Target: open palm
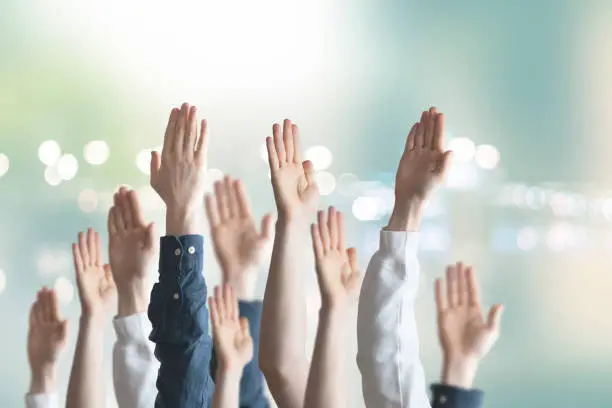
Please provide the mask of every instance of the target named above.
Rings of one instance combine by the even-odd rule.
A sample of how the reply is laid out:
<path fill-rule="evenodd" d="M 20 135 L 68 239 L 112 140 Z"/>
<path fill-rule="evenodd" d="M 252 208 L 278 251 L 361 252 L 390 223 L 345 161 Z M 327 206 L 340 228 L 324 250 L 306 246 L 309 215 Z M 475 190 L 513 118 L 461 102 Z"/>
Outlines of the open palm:
<path fill-rule="evenodd" d="M 273 137 L 267 137 L 266 142 L 269 162 L 275 199 L 279 213 L 286 216 L 308 215 L 316 210 L 319 194 L 314 178 L 314 171 L 311 161 L 302 162 L 299 141 L 299 132 L 297 126 L 286 119 L 283 123 L 282 135 L 280 125 L 274 124 L 273 129 Z"/>
<path fill-rule="evenodd" d="M 74 262 L 76 273 L 77 283 L 83 314 L 88 315 L 98 315 L 104 313 L 111 308 L 116 295 L 115 285 L 111 274 L 110 265 L 102 263 L 102 249 L 99 234 L 90 228 L 87 233 L 79 232 L 78 237 L 78 243 L 74 243 L 72 246 Z"/>
<path fill-rule="evenodd" d="M 413 126 L 407 138 L 405 150 L 399 164 L 396 176 L 396 197 L 401 199 L 416 197 L 425 201 L 431 194 L 443 181 L 450 162 L 451 151 L 444 151 L 443 141 L 444 131 L 444 116 L 436 111 L 434 107 L 427 111 L 423 112 L 420 122 Z"/>
<path fill-rule="evenodd" d="M 48 289 L 45 287 L 38 292 L 37 298 L 31 308 L 29 319 L 29 328 L 27 340 L 27 351 L 29 363 L 33 370 L 50 367 L 56 362 L 60 352 L 65 348 L 68 331 L 68 321 L 60 319 L 58 300 L 55 291 Z"/>
<path fill-rule="evenodd" d="M 223 287 L 215 286 L 214 297 L 209 298 L 209 304 L 213 329 L 213 335 L 216 351 L 222 364 L 227 368 L 237 368 L 241 369 L 252 359 L 254 350 L 253 341 L 249 330 L 248 319 L 238 317 L 238 306 L 236 297 L 230 284 Z"/>
<path fill-rule="evenodd" d="M 446 284 L 447 288 L 446 297 L 443 292 L 443 285 L 441 280 L 436 280 L 436 302 L 438 309 L 438 325 L 440 342 L 445 356 L 452 359 L 480 359 L 488 353 L 498 339 L 502 305 L 496 305 L 492 307 L 486 320 L 483 315 L 478 286 L 474 271 L 471 267 L 465 267 L 460 262 L 455 266 L 448 266 L 446 274 Z"/>

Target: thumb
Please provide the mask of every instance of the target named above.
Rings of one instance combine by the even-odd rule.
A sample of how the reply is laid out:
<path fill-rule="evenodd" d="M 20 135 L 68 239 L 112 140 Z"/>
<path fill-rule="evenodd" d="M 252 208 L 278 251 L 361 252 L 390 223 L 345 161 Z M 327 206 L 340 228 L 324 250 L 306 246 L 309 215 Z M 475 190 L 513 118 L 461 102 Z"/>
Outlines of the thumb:
<path fill-rule="evenodd" d="M 156 151 L 152 151 L 151 153 L 150 170 L 150 181 L 151 185 L 152 185 L 156 184 L 160 167 L 161 165 L 161 157 L 160 153 Z"/>
<path fill-rule="evenodd" d="M 269 213 L 264 215 L 262 219 L 261 226 L 261 238 L 265 240 L 269 240 L 271 238 L 272 234 L 272 228 L 274 223 L 274 219 L 272 214 Z"/>
<path fill-rule="evenodd" d="M 115 283 L 113 277 L 111 268 L 109 264 L 104 264 L 103 266 L 104 274 L 104 278 L 107 285 L 105 289 L 106 291 L 114 289 L 115 285 Z"/>
<path fill-rule="evenodd" d="M 155 224 L 156 223 L 152 222 L 147 226 L 145 233 L 145 244 L 146 248 L 152 248 L 155 246 L 156 232 L 155 228 Z"/>
<path fill-rule="evenodd" d="M 310 160 L 306 160 L 302 162 L 303 169 L 307 185 L 305 192 L 306 199 L 310 199 L 317 195 L 318 195 L 318 188 L 316 182 L 314 168 L 313 164 Z"/>
<path fill-rule="evenodd" d="M 240 317 L 240 324 L 241 332 L 243 335 L 245 339 L 251 338 L 250 329 L 248 318 L 244 317 Z"/>
<path fill-rule="evenodd" d="M 66 319 L 67 320 L 63 320 L 60 324 L 60 333 L 61 337 L 66 337 L 68 333 L 69 325 L 69 321 Z"/>
<path fill-rule="evenodd" d="M 497 305 L 492 306 L 488 314 L 487 323 L 487 327 L 491 330 L 498 331 L 500 327 L 501 322 L 501 318 L 503 311 L 503 305 L 499 304 L 495 304 Z"/>
<path fill-rule="evenodd" d="M 438 169 L 438 173 L 442 178 L 446 177 L 447 172 L 450 167 L 451 160 L 453 155 L 453 152 L 449 150 L 444 153 L 441 163 Z"/>

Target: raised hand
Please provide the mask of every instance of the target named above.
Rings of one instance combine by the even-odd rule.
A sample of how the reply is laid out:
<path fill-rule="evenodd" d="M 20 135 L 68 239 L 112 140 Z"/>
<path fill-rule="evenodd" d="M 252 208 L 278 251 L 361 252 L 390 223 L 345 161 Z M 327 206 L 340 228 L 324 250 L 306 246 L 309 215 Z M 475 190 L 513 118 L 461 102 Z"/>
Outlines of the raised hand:
<path fill-rule="evenodd" d="M 402 230 L 418 228 L 423 205 L 443 181 L 448 170 L 452 152 L 444 150 L 444 117 L 442 113 L 438 113 L 434 107 L 422 113 L 421 120 L 412 127 L 407 138 L 404 152 L 400 160 L 396 176 L 395 187 L 395 206 L 389 224 L 389 228 L 395 230 Z"/>
<path fill-rule="evenodd" d="M 34 394 L 43 393 L 50 393 L 55 386 L 55 375 L 56 363 L 60 353 L 65 348 L 68 332 L 68 320 L 61 320 L 56 292 L 45 287 L 38 292 L 37 297 L 30 310 L 29 321 L 29 328 L 27 340 L 27 348 L 28 360 L 32 374 L 32 380 L 30 393 Z"/>
<path fill-rule="evenodd" d="M 167 235 L 201 234 L 201 201 L 203 197 L 205 185 L 205 169 L 207 130 L 207 121 L 202 120 L 198 137 L 197 108 L 184 103 L 179 110 L 175 108 L 171 111 L 165 134 L 162 153 L 152 151 L 150 185 L 155 189 L 167 206 Z"/>
<path fill-rule="evenodd" d="M 467 377 L 470 385 L 479 361 L 488 353 L 499 337 L 501 317 L 503 305 L 494 305 L 489 311 L 487 319 L 484 318 L 476 275 L 472 267 L 458 263 L 447 267 L 446 274 L 446 294 L 444 290 L 442 279 L 437 279 L 435 283 L 435 294 L 438 316 L 438 325 L 439 337 L 444 357 L 446 371 L 455 371 L 446 375 Z"/>
<path fill-rule="evenodd" d="M 231 285 L 225 285 L 222 287 L 216 286 L 214 290 L 214 297 L 209 297 L 209 302 L 213 331 L 213 339 L 220 362 L 220 369 L 226 371 L 236 371 L 241 372 L 244 367 L 253 357 L 253 341 L 249 331 L 248 319 L 239 317 L 237 300 Z"/>
<path fill-rule="evenodd" d="M 243 185 L 239 180 L 233 180 L 227 175 L 223 181 L 217 181 L 214 187 L 215 195 L 207 195 L 205 201 L 206 211 L 209 222 L 215 253 L 222 270 L 223 283 L 231 285 L 239 299 L 245 299 L 252 296 L 254 279 L 258 267 L 262 260 L 263 251 L 272 234 L 272 217 L 269 213 L 263 217 L 261 224 L 261 233 L 257 229 L 251 211 L 249 200 Z"/>
<path fill-rule="evenodd" d="M 323 307 L 331 308 L 346 305 L 351 298 L 355 298 L 358 292 L 361 275 L 358 270 L 356 249 L 352 248 L 346 249 L 346 243 L 342 213 L 336 211 L 334 207 L 329 207 L 327 218 L 324 211 L 318 211 L 318 224 L 313 224 L 311 228 L 312 243 L 315 255 L 316 271 L 322 298 Z"/>
<path fill-rule="evenodd" d="M 279 124 L 273 124 L 273 137 L 266 137 L 266 143 L 275 199 L 280 218 L 291 219 L 309 215 L 316 210 L 319 194 L 314 178 L 314 171 L 311 161 L 302 162 L 298 127 L 286 118 L 283 123 L 282 134 Z"/>
<path fill-rule="evenodd" d="M 114 203 L 108 214 L 109 252 L 110 265 L 117 288 L 118 294 L 119 316 L 125 316 L 146 311 L 148 304 L 149 287 L 147 276 L 152 264 L 157 261 L 157 238 L 153 223 L 147 224 L 144 219 L 136 191 L 121 187 L 114 197 Z"/>
<path fill-rule="evenodd" d="M 78 237 L 78 242 L 72 244 L 72 249 L 78 290 L 82 308 L 82 314 L 88 316 L 98 316 L 102 315 L 111 308 L 116 294 L 116 290 L 109 264 L 102 263 L 102 251 L 99 234 L 89 227 L 87 233 L 79 232 Z"/>

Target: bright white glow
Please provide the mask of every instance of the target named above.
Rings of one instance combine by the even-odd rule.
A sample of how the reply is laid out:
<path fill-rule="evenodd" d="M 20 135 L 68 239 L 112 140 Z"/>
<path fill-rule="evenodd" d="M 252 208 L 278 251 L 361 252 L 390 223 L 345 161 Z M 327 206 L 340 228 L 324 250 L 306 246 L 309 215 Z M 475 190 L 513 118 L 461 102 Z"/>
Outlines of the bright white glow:
<path fill-rule="evenodd" d="M 305 155 L 305 160 L 310 160 L 313 164 L 314 170 L 318 171 L 327 169 L 331 165 L 333 160 L 333 156 L 331 152 L 327 147 L 323 146 L 315 146 L 306 150 Z"/>
<path fill-rule="evenodd" d="M 481 145 L 477 147 L 475 154 L 475 161 L 481 168 L 486 169 L 491 169 L 495 168 L 498 164 L 500 160 L 500 154 L 498 150 L 494 146 L 490 145 Z"/>
<path fill-rule="evenodd" d="M 327 30 L 332 28 L 329 3 L 322 0 L 261 0 L 256 2 L 248 0 L 221 1 L 205 0 L 181 0 L 177 2 L 152 2 L 113 0 L 76 3 L 66 0 L 60 0 L 50 10 L 42 10 L 40 14 L 56 14 L 55 27 L 60 26 L 67 32 L 81 31 L 86 44 L 96 44 L 97 52 L 108 52 L 107 61 L 116 61 L 144 81 L 154 81 L 170 89 L 189 86 L 193 89 L 228 87 L 235 88 L 282 89 L 318 71 L 322 62 Z M 291 53 L 291 70 L 279 61 L 284 53 Z M 142 15 L 143 7 L 147 9 L 146 18 Z"/>
<path fill-rule="evenodd" d="M 430 226 L 422 228 L 419 240 L 419 249 L 426 251 L 436 251 L 445 252 L 451 249 L 451 237 L 447 229 L 436 226 Z"/>
<path fill-rule="evenodd" d="M 50 166 L 45 169 L 44 174 L 45 181 L 50 185 L 52 186 L 56 186 L 60 184 L 62 182 L 62 178 L 59 173 L 58 170 L 57 166 Z"/>
<path fill-rule="evenodd" d="M 357 176 L 351 173 L 345 173 L 340 175 L 337 182 L 337 189 L 338 193 L 343 195 L 350 196 L 357 194 L 359 180 Z"/>
<path fill-rule="evenodd" d="M 324 196 L 329 195 L 333 192 L 336 186 L 336 182 L 335 177 L 330 172 L 321 171 L 316 173 L 315 178 L 318 188 L 320 195 Z"/>
<path fill-rule="evenodd" d="M 93 165 L 100 165 L 106 162 L 109 158 L 110 150 L 108 145 L 105 141 L 98 140 L 89 142 L 84 148 L 83 153 L 85 161 Z"/>
<path fill-rule="evenodd" d="M 41 144 L 38 150 L 38 157 L 42 163 L 48 166 L 52 166 L 56 164 L 59 159 L 61 155 L 61 150 L 60 146 L 56 141 L 52 140 L 47 140 Z"/>
<path fill-rule="evenodd" d="M 612 199 L 605 199 L 602 204 L 602 212 L 603 216 L 609 221 L 612 221 Z"/>
<path fill-rule="evenodd" d="M 146 175 L 150 175 L 150 171 L 151 155 L 152 149 L 143 149 L 137 154 L 135 162 L 137 167 L 142 173 Z"/>
<path fill-rule="evenodd" d="M 95 211 L 98 205 L 98 195 L 93 189 L 87 189 L 80 192 L 77 199 L 79 207 L 82 211 L 87 213 Z"/>
<path fill-rule="evenodd" d="M 154 211 L 162 209 L 164 204 L 160 197 L 150 185 L 140 187 L 137 191 L 140 203 L 145 211 Z"/>
<path fill-rule="evenodd" d="M 71 253 L 64 250 L 53 250 L 45 249 L 38 254 L 37 261 L 38 273 L 43 276 L 60 274 L 65 273 L 71 269 L 73 261 Z"/>
<path fill-rule="evenodd" d="M 462 190 L 471 190 L 477 188 L 480 181 L 480 178 L 476 167 L 472 165 L 459 163 L 454 161 L 451 164 L 446 181 L 446 186 L 451 189 Z"/>
<path fill-rule="evenodd" d="M 469 163 L 474 157 L 476 150 L 475 144 L 471 139 L 464 137 L 458 137 L 450 140 L 448 144 L 448 149 L 453 151 L 453 161 L 460 163 Z"/>
<path fill-rule="evenodd" d="M 8 158 L 4 153 L 0 153 L 0 177 L 4 176 L 8 171 L 10 166 L 10 162 Z"/>
<path fill-rule="evenodd" d="M 547 197 L 546 191 L 541 188 L 537 187 L 531 187 L 526 190 L 525 196 L 525 202 L 527 206 L 531 209 L 536 210 L 542 209 L 546 205 Z"/>
<path fill-rule="evenodd" d="M 57 171 L 60 176 L 63 180 L 70 180 L 76 176 L 78 169 L 78 162 L 75 156 L 71 154 L 64 154 L 59 160 L 57 164 Z"/>
<path fill-rule="evenodd" d="M 61 276 L 56 279 L 55 283 L 54 288 L 57 294 L 58 299 L 61 303 L 66 305 L 71 303 L 73 299 L 74 295 L 74 289 L 73 285 L 70 280 L 62 276 Z"/>
<path fill-rule="evenodd" d="M 538 240 L 538 236 L 537 232 L 534 228 L 528 227 L 520 229 L 517 235 L 517 245 L 519 249 L 526 251 L 533 250 L 537 246 Z"/>
<path fill-rule="evenodd" d="M 6 276 L 5 272 L 1 269 L 0 270 L 0 293 L 1 293 L 5 290 L 6 286 Z"/>
<path fill-rule="evenodd" d="M 366 196 L 362 197 L 358 197 L 353 203 L 352 207 L 352 211 L 354 215 L 358 220 L 365 221 L 377 220 L 381 218 L 384 213 L 385 208 L 385 204 L 384 200 L 378 197 L 373 197 Z"/>
<path fill-rule="evenodd" d="M 267 146 L 265 142 L 264 143 L 260 148 L 259 151 L 260 158 L 266 163 L 268 163 L 269 162 L 268 157 Z"/>
<path fill-rule="evenodd" d="M 562 251 L 567 249 L 575 245 L 577 240 L 577 232 L 575 228 L 568 224 L 563 223 L 556 225 L 549 230 L 547 234 L 546 241 L 549 248 L 554 251 Z"/>

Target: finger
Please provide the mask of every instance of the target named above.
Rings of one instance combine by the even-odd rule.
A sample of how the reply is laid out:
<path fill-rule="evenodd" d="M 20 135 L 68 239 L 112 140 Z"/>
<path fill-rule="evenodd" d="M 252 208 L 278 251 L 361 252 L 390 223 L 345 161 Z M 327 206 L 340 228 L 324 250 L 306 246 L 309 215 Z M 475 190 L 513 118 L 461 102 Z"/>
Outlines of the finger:
<path fill-rule="evenodd" d="M 40 305 L 42 313 L 42 317 L 44 320 L 44 322 L 48 322 L 47 323 L 52 321 L 52 310 L 51 301 L 48 290 L 46 290 L 42 293 L 40 301 Z"/>
<path fill-rule="evenodd" d="M 428 112 L 424 111 L 422 114 L 419 124 L 415 132 L 415 148 L 418 149 L 423 147 L 424 145 L 425 134 L 428 121 Z"/>
<path fill-rule="evenodd" d="M 117 231 L 120 234 L 124 234 L 127 228 L 126 222 L 124 216 L 124 212 L 122 208 L 122 199 L 120 191 L 119 191 L 114 194 L 113 199 L 113 206 L 115 210 L 116 219 L 115 219 Z"/>
<path fill-rule="evenodd" d="M 158 180 L 159 170 L 161 166 L 161 155 L 160 153 L 156 151 L 152 151 L 151 153 L 150 168 L 150 183 L 152 187 L 156 185 Z"/>
<path fill-rule="evenodd" d="M 81 263 L 82 267 L 81 270 L 83 270 L 85 266 L 90 264 L 90 257 L 89 253 L 88 246 L 87 234 L 83 232 L 79 232 L 78 239 L 78 247 L 80 254 Z"/>
<path fill-rule="evenodd" d="M 92 230 L 93 238 L 94 251 L 93 253 L 95 254 L 94 261 L 94 265 L 98 266 L 102 265 L 102 250 L 101 241 L 99 233 L 96 232 Z"/>
<path fill-rule="evenodd" d="M 260 237 L 261 239 L 266 241 L 271 239 L 272 237 L 272 233 L 274 222 L 274 220 L 273 215 L 268 213 L 263 216 L 261 223 L 261 232 Z"/>
<path fill-rule="evenodd" d="M 428 121 L 427 128 L 424 139 L 424 143 L 423 147 L 426 148 L 431 149 L 433 145 L 434 136 L 436 123 L 436 117 L 437 115 L 435 107 L 430 107 L 428 114 Z"/>
<path fill-rule="evenodd" d="M 244 317 L 240 317 L 240 326 L 241 332 L 243 336 L 246 340 L 251 338 L 250 329 L 248 318 Z"/>
<path fill-rule="evenodd" d="M 190 159 L 194 157 L 196 146 L 197 139 L 198 135 L 197 130 L 197 106 L 191 106 L 189 111 L 189 115 L 187 120 L 187 124 L 186 131 L 184 136 L 183 145 L 183 151 L 186 157 Z"/>
<path fill-rule="evenodd" d="M 119 194 L 119 204 L 120 202 L 119 208 L 121 209 L 121 213 L 124 225 L 126 230 L 130 230 L 134 228 L 134 221 L 132 215 L 132 210 L 130 202 L 129 195 L 128 197 L 129 192 L 127 189 L 122 187 Z"/>
<path fill-rule="evenodd" d="M 216 301 L 213 297 L 209 297 L 208 300 L 211 318 L 213 326 L 218 326 L 220 322 L 219 321 L 219 312 L 217 306 Z M 215 334 L 217 333 L 212 333 Z"/>
<path fill-rule="evenodd" d="M 227 199 L 229 211 L 230 218 L 235 218 L 239 217 L 240 213 L 238 199 L 236 195 L 236 190 L 233 179 L 229 176 L 225 176 L 224 181 L 225 187 L 225 191 L 227 195 Z"/>
<path fill-rule="evenodd" d="M 115 285 L 110 264 L 104 264 L 103 267 L 104 275 L 104 279 L 106 286 L 106 291 L 109 291 L 114 289 Z"/>
<path fill-rule="evenodd" d="M 214 228 L 218 226 L 220 222 L 219 214 L 218 210 L 216 197 L 212 195 L 208 194 L 205 197 L 205 205 L 207 217 L 211 228 Z"/>
<path fill-rule="evenodd" d="M 328 210 L 327 228 L 329 232 L 330 243 L 330 248 L 337 249 L 339 245 L 338 226 L 336 216 L 336 210 L 334 207 L 330 206 Z"/>
<path fill-rule="evenodd" d="M 240 180 L 235 180 L 233 187 L 235 199 L 238 207 L 238 211 L 239 215 L 243 218 L 249 218 L 251 215 L 251 207 L 247 193 L 243 184 Z"/>
<path fill-rule="evenodd" d="M 286 159 L 287 163 L 293 163 L 294 157 L 293 127 L 291 121 L 286 118 L 283 122 L 283 142 L 285 149 Z"/>
<path fill-rule="evenodd" d="M 167 125 L 166 131 L 165 132 L 162 153 L 164 156 L 172 152 L 173 146 L 172 142 L 174 137 L 175 129 L 179 114 L 179 110 L 176 108 L 172 108 Z"/>
<path fill-rule="evenodd" d="M 358 264 L 357 250 L 353 247 L 346 249 L 347 258 L 348 258 L 349 265 L 353 273 L 358 273 L 359 269 Z"/>
<path fill-rule="evenodd" d="M 296 165 L 302 162 L 302 158 L 301 151 L 299 136 L 299 129 L 297 125 L 296 124 L 292 124 L 293 142 L 293 161 Z"/>
<path fill-rule="evenodd" d="M 314 172 L 314 168 L 313 163 L 309 160 L 305 160 L 307 161 L 302 162 L 302 165 L 306 181 L 308 185 L 309 186 L 314 185 L 316 184 Z"/>
<path fill-rule="evenodd" d="M 338 211 L 337 213 L 336 211 L 337 228 L 338 234 L 338 244 L 337 249 L 340 251 L 345 251 L 346 245 L 346 237 L 344 228 L 343 213 Z"/>
<path fill-rule="evenodd" d="M 61 315 L 60 311 L 59 302 L 56 291 L 52 289 L 49 292 L 51 311 L 51 317 L 52 321 L 57 322 L 61 321 Z"/>
<path fill-rule="evenodd" d="M 495 331 L 499 331 L 501 323 L 501 319 L 503 312 L 503 305 L 499 304 L 495 304 L 490 310 L 488 314 L 487 322 L 487 326 L 490 330 Z"/>
<path fill-rule="evenodd" d="M 458 294 L 456 276 L 456 266 L 449 266 L 446 271 L 447 299 L 449 307 L 456 307 L 458 303 L 458 300 L 457 296 Z"/>
<path fill-rule="evenodd" d="M 37 325 L 37 321 L 36 312 L 37 314 L 36 305 L 37 305 L 36 301 L 34 302 L 33 302 L 30 308 L 29 317 L 29 324 L 30 328 L 31 328 L 36 325 Z"/>
<path fill-rule="evenodd" d="M 467 302 L 467 286 L 466 282 L 465 273 L 466 269 L 462 263 L 457 263 L 457 272 L 456 276 L 457 282 L 457 289 L 458 293 L 457 296 L 457 300 L 459 305 L 465 305 Z"/>
<path fill-rule="evenodd" d="M 131 213 L 131 217 L 134 227 L 143 227 L 147 224 L 144 217 L 137 192 L 134 190 L 130 190 L 127 194 L 127 200 L 129 204 L 129 212 Z"/>
<path fill-rule="evenodd" d="M 220 223 L 223 223 L 229 220 L 230 216 L 228 205 L 228 198 L 225 189 L 225 183 L 221 181 L 216 181 L 214 185 L 214 189 L 216 198 L 218 214 L 219 214 Z"/>
<path fill-rule="evenodd" d="M 283 134 L 279 125 L 274 123 L 273 128 L 273 136 L 276 153 L 278 158 L 279 166 L 283 168 L 286 164 L 286 155 L 284 143 Z"/>
<path fill-rule="evenodd" d="M 477 306 L 481 304 L 479 284 L 474 270 L 470 266 L 466 272 L 467 299 L 469 306 Z"/>
<path fill-rule="evenodd" d="M 324 253 L 323 244 L 321 240 L 321 236 L 319 232 L 319 228 L 318 225 L 313 223 L 311 226 L 311 234 L 313 249 L 315 256 L 315 260 L 319 260 L 323 257 Z"/>
<path fill-rule="evenodd" d="M 116 211 L 117 213 L 116 206 L 115 208 L 114 206 L 110 208 L 107 219 L 107 228 L 109 235 L 109 237 L 112 237 L 117 234 L 118 230 L 116 225 L 117 221 L 116 218 L 117 216 Z"/>
<path fill-rule="evenodd" d="M 436 279 L 435 282 L 435 300 L 437 308 L 437 312 L 440 313 L 444 312 L 447 308 L 447 305 L 446 298 L 444 295 L 444 289 L 443 287 L 444 283 L 442 279 Z"/>
<path fill-rule="evenodd" d="M 266 140 L 266 146 L 268 154 L 268 160 L 270 168 L 272 172 L 278 169 L 279 169 L 280 166 L 273 139 L 272 137 L 267 137 Z"/>
<path fill-rule="evenodd" d="M 445 124 L 444 115 L 441 113 L 437 113 L 435 116 L 435 123 L 434 132 L 432 140 L 432 149 L 440 152 L 444 152 L 444 140 Z"/>
<path fill-rule="evenodd" d="M 321 237 L 322 247 L 325 253 L 329 251 L 330 245 L 330 239 L 327 222 L 326 217 L 324 211 L 318 211 L 318 225 L 320 237 Z"/>
<path fill-rule="evenodd" d="M 176 127 L 174 138 L 172 144 L 172 152 L 176 155 L 183 155 L 183 148 L 187 130 L 187 123 L 189 116 L 190 109 L 189 104 L 183 103 L 179 112 Z"/>
<path fill-rule="evenodd" d="M 217 285 L 214 290 L 215 300 L 217 307 L 219 316 L 219 320 L 220 324 L 223 324 L 226 319 L 225 317 L 226 315 L 224 300 L 222 291 L 221 287 Z"/>
<path fill-rule="evenodd" d="M 73 258 L 75 270 L 77 277 L 81 274 L 84 268 L 83 260 L 81 254 L 79 247 L 80 246 L 73 242 L 72 246 Z M 79 236 L 79 240 L 80 242 L 80 238 Z"/>
<path fill-rule="evenodd" d="M 419 126 L 419 123 L 414 123 L 406 139 L 406 143 L 405 147 L 404 154 L 411 150 L 415 149 L 415 143 L 416 133 Z"/>
<path fill-rule="evenodd" d="M 44 296 L 42 292 L 39 292 L 38 298 L 35 305 L 35 312 L 37 325 L 41 325 L 45 323 L 45 319 L 43 307 L 42 298 Z"/>
<path fill-rule="evenodd" d="M 200 126 L 200 133 L 197 142 L 194 156 L 197 162 L 203 165 L 206 158 L 206 155 L 208 143 L 208 134 L 207 119 L 202 119 Z"/>

